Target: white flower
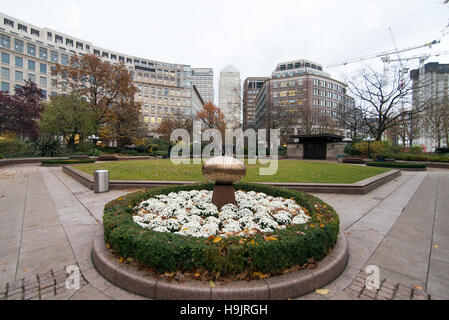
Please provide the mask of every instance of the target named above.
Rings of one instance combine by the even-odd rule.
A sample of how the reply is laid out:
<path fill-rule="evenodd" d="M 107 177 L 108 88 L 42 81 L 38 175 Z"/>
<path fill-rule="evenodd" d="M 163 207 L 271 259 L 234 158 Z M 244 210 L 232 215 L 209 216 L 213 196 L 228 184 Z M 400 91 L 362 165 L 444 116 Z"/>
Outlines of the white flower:
<path fill-rule="evenodd" d="M 133 218 L 134 222 L 144 228 L 159 232 L 169 232 L 185 236 L 206 237 L 219 235 L 225 237 L 230 235 L 243 236 L 253 235 L 257 232 L 272 232 L 279 229 L 284 229 L 290 225 L 306 223 L 310 218 L 301 207 L 293 200 L 280 197 L 275 198 L 262 193 L 238 191 L 235 194 L 237 205 L 229 204 L 222 207 L 220 212 L 212 202 L 212 192 L 205 190 L 192 190 L 188 191 L 173 192 L 166 195 L 157 195 L 152 198 L 144 200 L 136 207 L 137 213 Z"/>
<path fill-rule="evenodd" d="M 289 212 L 285 211 L 279 211 L 278 213 L 273 215 L 273 216 L 277 222 L 277 223 L 281 225 L 290 224 L 292 220 L 291 219 L 291 215 Z"/>
<path fill-rule="evenodd" d="M 235 220 L 231 219 L 229 219 L 223 222 L 222 232 L 225 234 L 230 233 L 234 233 L 239 232 L 242 230 L 239 222 Z"/>
<path fill-rule="evenodd" d="M 310 217 L 306 216 L 308 215 L 302 214 L 298 214 L 300 215 L 295 216 L 292 221 L 292 224 L 296 225 L 299 224 L 303 224 L 307 223 L 310 218 Z"/>

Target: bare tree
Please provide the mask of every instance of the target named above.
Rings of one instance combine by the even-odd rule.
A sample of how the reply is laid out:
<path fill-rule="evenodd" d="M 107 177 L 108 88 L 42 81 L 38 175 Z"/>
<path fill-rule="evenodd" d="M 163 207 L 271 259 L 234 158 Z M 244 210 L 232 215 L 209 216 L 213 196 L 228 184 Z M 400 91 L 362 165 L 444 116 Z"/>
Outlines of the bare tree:
<path fill-rule="evenodd" d="M 270 106 L 270 110 L 266 114 L 264 120 L 264 128 L 269 129 L 280 129 L 280 137 L 281 143 L 287 142 L 290 135 L 293 134 L 292 130 L 292 126 L 297 125 L 297 119 L 296 110 L 285 107 L 285 108 L 281 106 L 277 107 L 273 106 Z"/>
<path fill-rule="evenodd" d="M 344 114 L 342 118 L 343 128 L 349 131 L 350 138 L 354 141 L 359 139 L 367 135 L 368 129 L 366 123 L 364 119 L 364 115 L 363 110 L 359 107 L 355 107 L 353 108 L 349 108 Z"/>
<path fill-rule="evenodd" d="M 419 100 L 414 101 L 412 108 L 412 92 L 421 86 L 416 80 L 412 87 L 412 81 L 410 77 L 405 77 L 402 73 L 402 68 L 398 65 L 392 73 L 392 77 L 388 76 L 389 80 L 382 74 L 369 67 L 362 70 L 356 77 L 351 80 L 347 80 L 350 92 L 359 102 L 364 114 L 364 118 L 371 134 L 376 140 L 380 141 L 384 133 L 389 129 L 401 122 L 405 118 L 401 118 L 402 110 L 409 109 L 412 117 L 416 119 L 423 111 L 427 106 L 430 98 L 425 101 Z"/>
<path fill-rule="evenodd" d="M 439 149 L 441 146 L 441 142 L 444 137 L 448 146 L 449 134 L 448 130 L 449 124 L 449 108 L 447 99 L 440 100 L 438 99 L 433 99 L 429 105 L 428 109 L 426 111 L 424 119 L 424 125 L 427 131 L 433 139 L 437 141 Z"/>

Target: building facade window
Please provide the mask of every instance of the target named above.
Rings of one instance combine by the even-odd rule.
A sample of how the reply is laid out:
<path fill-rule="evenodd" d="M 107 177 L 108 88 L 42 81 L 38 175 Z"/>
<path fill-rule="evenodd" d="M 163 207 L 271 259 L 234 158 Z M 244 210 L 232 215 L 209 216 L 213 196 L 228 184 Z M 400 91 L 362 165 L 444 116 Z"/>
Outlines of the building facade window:
<path fill-rule="evenodd" d="M 8 82 L 1 82 L 1 91 L 6 92 L 8 93 L 10 90 L 10 86 Z"/>
<path fill-rule="evenodd" d="M 24 42 L 22 40 L 16 39 L 15 38 L 14 45 L 14 50 L 18 52 L 23 53 L 24 51 Z"/>
<path fill-rule="evenodd" d="M 11 79 L 10 78 L 10 69 L 8 68 L 2 67 L 1 70 L 1 78 L 7 80 Z"/>
<path fill-rule="evenodd" d="M 9 54 L 2 52 L 1 55 L 1 62 L 6 64 L 10 64 L 10 58 Z"/>
<path fill-rule="evenodd" d="M 64 54 L 61 54 L 61 64 L 64 65 L 68 65 L 68 55 Z"/>
<path fill-rule="evenodd" d="M 47 71 L 47 65 L 43 63 L 41 63 L 40 66 L 40 71 L 41 73 L 45 73 L 46 75 Z"/>
<path fill-rule="evenodd" d="M 15 73 L 15 81 L 18 82 L 22 82 L 23 80 L 23 72 L 21 71 L 16 70 Z"/>
<path fill-rule="evenodd" d="M 27 32 L 27 26 L 23 25 L 19 23 L 18 26 L 18 30 L 21 31 Z"/>
<path fill-rule="evenodd" d="M 6 25 L 10 27 L 14 27 L 14 21 L 10 20 L 11 19 L 4 18 L 4 25 Z"/>
<path fill-rule="evenodd" d="M 39 48 L 39 58 L 43 60 L 47 60 L 47 49 L 43 48 Z"/>
<path fill-rule="evenodd" d="M 31 34 L 39 37 L 40 35 L 40 31 L 35 29 L 31 28 Z"/>
<path fill-rule="evenodd" d="M 31 60 L 28 60 L 28 69 L 31 70 L 35 71 L 35 61 Z"/>
<path fill-rule="evenodd" d="M 28 80 L 33 82 L 36 83 L 36 79 L 34 74 L 30 74 L 29 72 L 28 76 Z"/>
<path fill-rule="evenodd" d="M 11 40 L 9 36 L 1 34 L 0 37 L 0 45 L 5 48 L 10 49 L 11 45 Z"/>
<path fill-rule="evenodd" d="M 39 83 L 41 87 L 47 87 L 47 78 L 42 76 L 40 78 L 40 83 Z"/>
<path fill-rule="evenodd" d="M 50 54 L 50 58 L 51 62 L 58 63 L 58 53 L 55 51 L 51 51 Z"/>
<path fill-rule="evenodd" d="M 15 66 L 21 68 L 23 67 L 23 58 L 19 57 L 16 56 L 15 59 Z"/>
<path fill-rule="evenodd" d="M 28 43 L 27 44 L 27 54 L 34 57 L 36 56 L 36 46 L 34 44 Z"/>

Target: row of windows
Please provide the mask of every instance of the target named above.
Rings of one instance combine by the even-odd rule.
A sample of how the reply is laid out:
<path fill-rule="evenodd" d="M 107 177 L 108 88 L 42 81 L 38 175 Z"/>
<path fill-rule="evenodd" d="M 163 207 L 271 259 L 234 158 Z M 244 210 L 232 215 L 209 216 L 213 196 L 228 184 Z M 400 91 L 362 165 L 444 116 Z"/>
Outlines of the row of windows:
<path fill-rule="evenodd" d="M 166 107 L 159 107 L 161 106 L 157 107 L 157 114 L 161 115 L 165 114 L 180 115 L 184 114 L 186 115 L 190 114 L 190 109 L 186 108 L 180 108 L 170 107 L 172 108 Z M 142 110 L 143 113 L 150 113 L 150 109 L 146 104 Z M 156 108 L 155 106 L 151 106 L 151 114 L 156 114 Z"/>
<path fill-rule="evenodd" d="M 137 87 L 139 92 L 148 95 L 151 91 L 151 95 L 156 96 L 181 96 L 190 97 L 191 95 L 190 91 L 183 91 L 178 89 L 158 88 L 146 86 L 143 86 L 139 84 Z"/>
<path fill-rule="evenodd" d="M 14 63 L 15 67 L 20 68 L 24 68 L 24 60 L 22 57 L 14 56 Z M 2 52 L 1 55 L 1 61 L 2 63 L 10 65 L 11 63 L 10 55 L 6 53 Z M 36 71 L 36 62 L 32 60 L 28 60 L 27 66 L 28 70 L 35 71 Z M 39 72 L 45 74 L 47 74 L 48 71 L 47 64 L 43 63 L 39 63 Z"/>
<path fill-rule="evenodd" d="M 31 43 L 23 41 L 19 39 L 14 39 L 14 45 L 13 50 L 20 53 L 26 54 L 33 57 L 38 57 L 43 60 L 48 60 L 48 57 L 52 63 L 60 63 L 67 66 L 69 60 L 69 56 L 63 53 L 59 54 L 57 51 L 51 50 L 50 51 L 46 48 L 42 47 L 38 47 Z M 8 35 L 0 34 L 0 46 L 7 49 L 11 49 L 11 39 Z"/>
<path fill-rule="evenodd" d="M 11 91 L 10 88 L 10 84 L 9 82 L 1 81 L 0 89 L 2 92 L 9 93 Z M 47 97 L 47 90 L 45 90 L 41 89 L 42 93 L 44 97 Z M 58 94 L 55 92 L 51 92 L 51 94 L 52 96 Z M 20 85 L 15 85 L 15 89 L 16 88 L 20 87 Z"/>
<path fill-rule="evenodd" d="M 292 69 L 305 68 L 303 67 L 315 69 L 322 71 L 322 67 L 308 62 L 303 63 L 301 62 L 298 62 L 294 63 L 284 64 L 279 66 L 279 70 L 283 71 L 284 70 L 290 70 Z"/>
<path fill-rule="evenodd" d="M 10 76 L 10 70 L 9 68 L 1 67 L 1 76 L 2 80 L 12 80 Z M 17 70 L 15 70 L 14 74 L 14 78 L 15 82 L 20 82 L 24 81 L 24 75 L 23 71 Z M 42 87 L 47 87 L 47 77 L 41 76 L 39 76 L 39 85 Z M 28 73 L 27 81 L 28 80 L 37 83 L 36 80 L 36 75 L 31 73 Z"/>
<path fill-rule="evenodd" d="M 344 101 L 344 97 L 343 96 L 333 92 L 324 90 L 317 89 L 313 89 L 313 95 L 318 96 L 326 97 L 336 99 L 334 100 Z"/>
<path fill-rule="evenodd" d="M 314 98 L 313 101 L 313 105 L 315 106 L 319 106 L 332 108 L 337 109 L 337 108 L 342 110 L 346 111 L 346 106 L 333 101 L 321 99 Z"/>
<path fill-rule="evenodd" d="M 4 25 L 14 28 L 15 22 L 7 18 L 4 18 Z M 28 32 L 28 27 L 22 24 L 18 23 L 18 29 L 19 31 Z M 36 29 L 32 28 L 30 28 L 30 31 L 32 35 L 40 36 L 40 31 Z"/>
<path fill-rule="evenodd" d="M 323 87 L 325 88 L 332 89 L 339 92 L 344 92 L 344 88 L 338 85 L 331 82 L 326 81 L 317 79 L 314 79 L 314 85 L 317 86 Z"/>
<path fill-rule="evenodd" d="M 303 93 L 303 92 L 302 88 L 300 88 L 296 90 L 280 91 L 279 93 L 279 97 L 294 96 L 298 95 L 302 95 Z M 273 97 L 275 97 L 276 98 L 278 93 L 277 92 L 273 92 Z"/>
<path fill-rule="evenodd" d="M 294 80 L 278 82 L 273 82 L 272 85 L 273 88 L 282 88 L 298 86 L 302 86 L 303 84 L 303 79 L 297 79 L 299 80 Z"/>
<path fill-rule="evenodd" d="M 77 41 L 75 41 L 69 38 L 65 38 L 65 44 L 66 46 L 75 47 L 80 50 L 84 50 L 84 47 L 88 52 L 90 49 L 90 45 Z M 58 44 L 63 44 L 64 40 L 63 36 L 55 34 L 54 37 L 54 42 Z M 15 23 L 11 20 L 10 19 L 4 18 L 4 25 L 14 28 Z M 17 28 L 19 31 L 28 32 L 28 28 L 27 26 L 20 23 L 18 23 Z M 40 31 L 36 29 L 30 27 L 30 31 L 31 35 L 36 35 L 34 36 L 40 37 Z M 47 32 L 47 40 L 52 41 L 53 41 L 53 33 L 51 32 Z"/>
<path fill-rule="evenodd" d="M 181 99 L 176 99 L 176 103 L 175 104 L 175 99 L 171 98 L 170 101 L 168 98 L 160 99 L 162 98 L 156 99 L 152 96 L 151 99 L 147 97 L 138 96 L 136 100 L 139 102 L 142 102 L 146 104 L 150 103 L 152 104 L 156 104 L 156 101 L 158 105 L 171 105 L 175 106 L 175 105 L 179 106 L 183 105 L 188 106 L 190 106 L 190 100 L 185 99 L 183 103 Z"/>

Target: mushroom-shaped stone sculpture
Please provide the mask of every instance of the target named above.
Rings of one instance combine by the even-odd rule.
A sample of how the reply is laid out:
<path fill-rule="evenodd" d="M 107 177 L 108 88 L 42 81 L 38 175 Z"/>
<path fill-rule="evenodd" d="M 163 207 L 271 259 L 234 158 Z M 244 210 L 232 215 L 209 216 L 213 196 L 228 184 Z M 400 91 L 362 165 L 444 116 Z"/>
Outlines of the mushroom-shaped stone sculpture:
<path fill-rule="evenodd" d="M 205 161 L 202 167 L 202 172 L 206 179 L 214 183 L 215 183 L 214 188 L 212 202 L 220 210 L 225 205 L 231 203 L 236 205 L 235 192 L 233 184 L 243 179 L 246 174 L 246 168 L 243 162 L 235 158 L 227 156 L 220 156 L 211 158 Z"/>

